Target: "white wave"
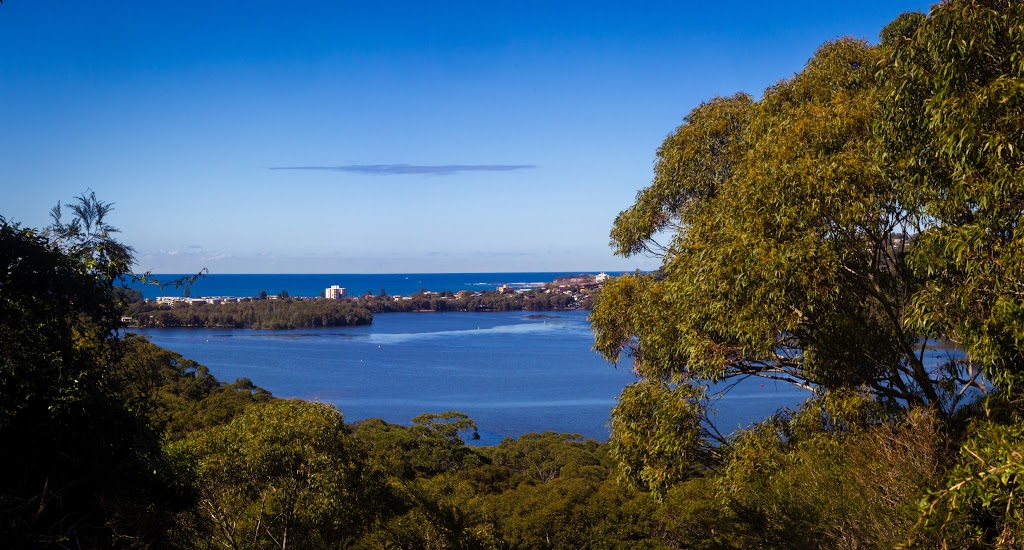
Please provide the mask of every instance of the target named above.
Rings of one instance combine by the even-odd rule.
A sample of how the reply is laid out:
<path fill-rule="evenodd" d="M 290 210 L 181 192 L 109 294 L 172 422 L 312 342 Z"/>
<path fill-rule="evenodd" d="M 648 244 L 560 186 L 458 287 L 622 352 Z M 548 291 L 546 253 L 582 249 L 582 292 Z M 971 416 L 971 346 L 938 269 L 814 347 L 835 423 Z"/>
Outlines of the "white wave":
<path fill-rule="evenodd" d="M 577 398 L 529 401 L 503 401 L 451 400 L 437 401 L 413 398 L 407 399 L 385 399 L 341 398 L 333 400 L 341 408 L 359 406 L 369 406 L 378 407 L 386 405 L 394 407 L 413 406 L 418 407 L 423 410 L 461 409 L 513 409 L 559 407 L 594 406 L 614 406 L 616 400 L 612 398 Z"/>
<path fill-rule="evenodd" d="M 379 333 L 368 335 L 370 343 L 379 345 L 390 344 L 399 344 L 414 341 L 447 338 L 455 338 L 509 334 L 525 334 L 551 332 L 571 330 L 578 330 L 578 327 L 573 327 L 568 323 L 539 323 L 535 322 L 483 328 L 413 333 L 395 333 L 391 334 Z M 589 328 L 585 331 L 589 335 Z"/>

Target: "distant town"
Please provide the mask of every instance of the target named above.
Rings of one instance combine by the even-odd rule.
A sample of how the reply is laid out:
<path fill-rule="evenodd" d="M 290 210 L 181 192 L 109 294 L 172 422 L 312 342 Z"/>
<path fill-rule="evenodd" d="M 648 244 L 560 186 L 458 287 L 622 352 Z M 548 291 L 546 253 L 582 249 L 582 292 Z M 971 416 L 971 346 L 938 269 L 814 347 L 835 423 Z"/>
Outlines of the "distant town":
<path fill-rule="evenodd" d="M 453 293 L 449 291 L 424 291 L 411 295 L 386 295 L 394 301 L 410 301 L 416 298 L 425 297 L 457 298 L 482 297 L 488 292 L 492 292 L 501 295 L 520 294 L 524 295 L 540 291 L 546 294 L 556 294 L 566 296 L 577 302 L 582 302 L 593 294 L 594 290 L 611 277 L 606 273 L 602 272 L 596 275 L 584 274 L 557 278 L 553 281 L 542 285 L 512 286 L 505 284 L 499 286 L 493 291 L 472 291 L 462 290 Z M 256 296 L 159 296 L 152 300 L 146 299 L 145 301 L 164 305 L 187 304 L 223 304 L 245 302 L 256 300 L 275 300 L 288 299 L 301 300 L 318 298 L 314 297 L 291 296 L 284 290 L 281 294 L 270 294 L 262 293 Z M 361 297 L 350 297 L 347 288 L 338 285 L 332 285 L 324 290 L 319 297 L 331 300 L 356 299 Z"/>
<path fill-rule="evenodd" d="M 504 284 L 492 290 L 422 291 L 409 295 L 389 295 L 382 289 L 378 294 L 368 293 L 352 297 L 345 286 L 333 285 L 324 289 L 319 297 L 293 297 L 285 290 L 273 295 L 261 290 L 258 296 L 161 296 L 151 300 L 138 295 L 128 306 L 128 314 L 121 319 L 125 325 L 149 328 L 168 328 L 175 327 L 281 329 L 361 325 L 372 323 L 374 314 L 400 312 L 446 312 L 586 310 L 592 308 L 598 288 L 611 277 L 605 273 L 559 277 L 548 283 L 521 285 Z"/>

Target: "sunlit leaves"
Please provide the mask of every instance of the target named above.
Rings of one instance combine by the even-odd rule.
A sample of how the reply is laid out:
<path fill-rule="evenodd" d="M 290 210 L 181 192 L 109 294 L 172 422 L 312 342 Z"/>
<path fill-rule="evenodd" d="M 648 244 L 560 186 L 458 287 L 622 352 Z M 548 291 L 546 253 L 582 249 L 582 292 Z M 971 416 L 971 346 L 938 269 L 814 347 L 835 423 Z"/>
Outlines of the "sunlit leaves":
<path fill-rule="evenodd" d="M 294 546 L 323 547 L 329 543 L 339 545 L 358 534 L 360 517 L 369 512 L 357 496 L 362 482 L 357 465 L 353 463 L 349 440 L 340 413 L 330 405 L 279 400 L 250 408 L 226 425 L 196 433 L 175 447 L 178 451 L 194 454 L 198 463 L 198 484 L 202 491 L 198 514 L 207 523 L 215 547 L 233 548 L 286 547 L 289 543 Z"/>
<path fill-rule="evenodd" d="M 988 378 L 1004 391 L 1021 391 L 1021 327 L 1024 323 L 1024 235 L 1018 225 L 1024 208 L 1024 22 L 1024 4 L 1008 0 L 947 2 L 940 5 L 910 33 L 896 42 L 882 72 L 886 84 L 876 132 L 887 171 L 901 182 L 906 197 L 916 199 L 929 224 L 912 247 L 910 263 L 928 284 L 915 297 L 907 324 L 936 331 L 961 344 L 970 357 L 985 368 Z"/>
<path fill-rule="evenodd" d="M 659 230 L 673 229 L 658 274 L 624 277 L 604 287 L 594 308 L 595 348 L 613 361 L 630 354 L 639 376 L 671 382 L 694 378 L 712 382 L 739 376 L 765 376 L 824 391 L 866 385 L 886 399 L 943 404 L 912 346 L 918 334 L 906 332 L 903 315 L 908 297 L 917 284 L 905 264 L 905 249 L 916 222 L 900 202 L 900 195 L 879 167 L 870 136 L 877 94 L 876 68 L 881 56 L 879 48 L 849 38 L 823 45 L 799 74 L 770 88 L 759 102 L 744 95 L 710 101 L 694 110 L 659 149 L 653 184 L 639 194 L 636 204 L 617 218 L 611 235 L 618 253 L 628 255 L 653 246 Z"/>
<path fill-rule="evenodd" d="M 1018 243 L 1016 224 L 1024 208 L 1022 186 L 1020 87 L 1020 9 L 1016 4 L 963 2 L 945 4 L 929 18 L 919 14 L 903 15 L 882 32 L 882 45 L 847 39 L 823 44 L 800 73 L 769 88 L 758 102 L 744 95 L 710 101 L 691 112 L 658 151 L 654 180 L 616 220 L 611 239 L 619 255 L 658 251 L 664 260 L 657 274 L 624 277 L 602 289 L 592 315 L 596 349 L 613 361 L 631 356 L 635 373 L 654 386 L 754 376 L 774 378 L 820 392 L 860 390 L 889 405 L 929 405 L 947 415 L 956 408 L 964 384 L 980 385 L 973 374 L 983 364 L 1003 390 L 1010 388 L 1009 365 L 1019 363 L 1018 342 L 1023 341 L 1024 247 Z M 625 391 L 615 415 L 631 414 L 628 422 L 613 421 L 614 431 L 656 422 L 663 411 L 646 394 Z M 968 344 L 969 360 L 929 369 L 922 359 L 921 342 L 943 335 Z M 650 456 L 634 452 L 628 467 L 641 472 Z"/>
<path fill-rule="evenodd" d="M 646 251 L 656 253 L 663 252 L 664 248 L 653 240 L 660 230 L 686 228 L 690 223 L 688 215 L 717 194 L 719 188 L 731 178 L 734 167 L 744 152 L 743 130 L 749 124 L 753 103 L 751 97 L 742 93 L 728 98 L 717 98 L 694 109 L 675 133 L 669 135 L 657 152 L 654 181 L 651 186 L 639 192 L 633 206 L 619 214 L 611 234 L 612 245 L 618 254 L 629 256 Z"/>
<path fill-rule="evenodd" d="M 645 380 L 626 387 L 612 415 L 611 453 L 619 460 L 621 474 L 626 480 L 653 491 L 661 492 L 697 473 L 706 464 L 711 453 L 710 443 L 703 438 L 701 423 L 706 405 L 704 388 L 681 384 L 670 386 L 658 382 Z"/>

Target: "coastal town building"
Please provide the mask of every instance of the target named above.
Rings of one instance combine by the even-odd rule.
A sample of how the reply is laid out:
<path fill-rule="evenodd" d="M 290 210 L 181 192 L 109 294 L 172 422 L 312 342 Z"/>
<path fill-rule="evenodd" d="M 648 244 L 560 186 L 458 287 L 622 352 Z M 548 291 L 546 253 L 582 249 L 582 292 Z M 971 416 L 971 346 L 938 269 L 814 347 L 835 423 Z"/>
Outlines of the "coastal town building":
<path fill-rule="evenodd" d="M 326 289 L 324 294 L 326 298 L 331 299 L 341 299 L 347 297 L 347 289 L 338 285 L 333 285 Z"/>
<path fill-rule="evenodd" d="M 169 296 L 158 296 L 155 301 L 159 304 L 168 305 L 173 305 L 177 303 L 194 304 L 211 304 L 232 303 L 240 301 L 238 297 L 222 297 L 218 296 L 212 297 L 191 297 Z"/>

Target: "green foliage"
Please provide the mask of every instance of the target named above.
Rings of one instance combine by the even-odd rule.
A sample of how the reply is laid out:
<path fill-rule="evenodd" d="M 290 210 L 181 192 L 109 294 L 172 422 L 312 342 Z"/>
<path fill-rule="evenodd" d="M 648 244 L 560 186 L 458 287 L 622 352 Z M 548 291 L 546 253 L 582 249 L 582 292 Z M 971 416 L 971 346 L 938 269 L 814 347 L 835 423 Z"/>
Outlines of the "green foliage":
<path fill-rule="evenodd" d="M 765 547 L 763 534 L 749 516 L 743 516 L 722 496 L 716 479 L 697 477 L 677 484 L 662 495 L 660 505 L 651 510 L 655 524 L 653 533 L 670 548 L 714 549 L 733 548 L 740 549 Z"/>
<path fill-rule="evenodd" d="M 701 426 L 706 408 L 705 388 L 682 384 L 669 386 L 656 381 L 642 380 L 625 388 L 616 407 L 612 411 L 612 436 L 610 441 L 613 456 L 618 460 L 622 477 L 646 489 L 662 492 L 673 485 L 698 473 L 707 466 L 715 452 Z"/>
<path fill-rule="evenodd" d="M 53 222 L 43 234 L 64 253 L 82 260 L 87 269 L 96 273 L 105 281 L 115 281 L 131 272 L 134 249 L 115 240 L 113 235 L 121 231 L 108 223 L 106 217 L 113 209 L 113 203 L 101 202 L 97 197 L 92 190 L 75 198 L 75 202 L 62 206 L 59 202 L 50 212 Z M 64 210 L 70 211 L 72 215 L 70 222 L 66 224 L 62 222 Z"/>
<path fill-rule="evenodd" d="M 188 494 L 175 483 L 174 467 L 161 452 L 157 433 L 145 424 L 145 418 L 125 405 L 122 387 L 108 366 L 117 361 L 121 350 L 115 333 L 120 324 L 120 311 L 112 288 L 123 260 L 109 257 L 107 244 L 84 237 L 58 246 L 35 232 L 0 221 L 0 355 L 0 438 L 8 451 L 0 469 L 0 540 L 11 546 L 47 545 L 106 546 L 123 539 L 125 546 L 147 546 L 161 540 L 169 528 L 174 512 L 188 504 Z M 102 215 L 77 234 L 103 232 Z"/>
<path fill-rule="evenodd" d="M 499 496 L 488 498 L 482 505 L 484 513 L 492 518 L 493 532 L 504 547 L 549 549 L 564 548 L 647 548 L 658 547 L 657 541 L 651 537 L 653 527 L 650 514 L 654 507 L 654 502 L 616 485 L 611 481 L 599 482 L 585 478 L 566 477 L 539 484 L 524 484 Z"/>
<path fill-rule="evenodd" d="M 351 447 L 352 443 L 338 411 L 331 406 L 295 401 L 278 400 L 252 407 L 226 425 L 194 433 L 171 448 L 195 456 L 198 464 L 197 481 L 201 494 L 197 515 L 201 520 L 198 539 L 215 548 L 311 547 L 348 546 L 382 515 L 380 493 L 386 493 L 382 484 L 364 471 Z"/>
<path fill-rule="evenodd" d="M 721 478 L 716 481 L 720 489 L 718 497 L 737 516 L 745 519 L 743 528 L 754 531 L 763 545 L 774 548 L 892 547 L 902 541 L 917 519 L 917 501 L 927 489 L 939 482 L 945 457 L 943 438 L 935 415 L 917 408 L 902 418 L 893 418 L 889 412 L 876 407 L 872 401 L 857 395 L 835 395 L 810 401 L 796 413 L 779 416 L 739 435 L 733 444 Z"/>
<path fill-rule="evenodd" d="M 937 538 L 950 547 L 1001 548 L 1018 548 L 1024 544 L 1024 425 L 1017 410 L 1004 419 L 984 418 L 973 421 L 968 428 L 955 463 L 948 473 L 944 485 L 921 500 L 921 515 L 911 544 L 921 546 L 922 540 Z"/>
<path fill-rule="evenodd" d="M 879 398 L 951 406 L 932 374 L 924 368 L 914 344 L 920 334 L 906 332 L 903 313 L 908 296 L 917 283 L 904 263 L 905 242 L 914 222 L 900 207 L 899 197 L 876 163 L 870 141 L 877 86 L 874 70 L 880 56 L 879 49 L 858 41 L 844 40 L 823 45 L 800 74 L 769 89 L 758 103 L 744 96 L 714 101 L 696 108 L 659 151 L 654 184 L 640 193 L 637 203 L 617 219 L 611 235 L 618 252 L 629 255 L 652 245 L 655 230 L 674 227 L 659 274 L 625 277 L 602 289 L 593 313 L 596 348 L 614 361 L 624 352 L 633 356 L 637 373 L 644 377 L 668 381 L 693 378 L 712 382 L 736 377 L 763 376 L 823 391 L 868 386 Z M 659 205 L 657 217 L 674 220 L 671 225 L 650 224 L 652 204 Z"/>
<path fill-rule="evenodd" d="M 741 135 L 749 124 L 754 102 L 750 96 L 741 93 L 729 98 L 717 98 L 699 106 L 690 113 L 676 132 L 668 136 L 656 153 L 655 177 L 652 185 L 638 193 L 636 203 L 617 217 L 611 234 L 612 244 L 617 254 L 629 256 L 643 252 L 662 253 L 665 248 L 652 239 L 658 232 L 668 229 L 677 229 L 689 225 L 691 214 L 718 194 L 719 189 L 733 177 L 733 170 L 745 151 L 746 145 Z"/>
<path fill-rule="evenodd" d="M 365 420 L 354 426 L 353 439 L 366 454 L 365 463 L 375 473 L 388 479 L 395 498 L 388 509 L 395 513 L 383 526 L 363 537 L 358 546 L 362 548 L 485 548 L 485 536 L 475 528 L 478 520 L 476 510 L 466 504 L 474 492 L 472 484 L 461 481 L 455 476 L 484 465 L 485 459 L 474 450 L 465 446 L 459 434 L 476 430 L 475 422 L 463 413 L 447 411 L 439 414 L 425 414 L 416 417 L 412 426 L 392 425 L 378 419 Z"/>
<path fill-rule="evenodd" d="M 403 452 L 384 454 L 386 449 L 400 446 L 411 440 L 429 438 L 423 421 L 409 427 L 390 425 L 373 419 L 358 424 L 354 436 L 369 453 L 369 462 L 375 470 L 387 476 L 404 505 L 391 508 L 400 512 L 357 543 L 360 548 L 555 548 L 578 547 L 611 548 L 662 548 L 653 518 L 658 504 L 648 495 L 615 482 L 613 462 L 608 460 L 608 445 L 571 434 L 526 434 L 517 439 L 505 438 L 498 447 L 469 449 L 456 439 L 451 439 L 450 458 L 460 457 L 461 452 L 471 453 L 472 460 L 461 460 L 455 468 L 439 469 L 410 468 L 410 462 L 422 465 L 421 458 L 431 457 L 430 448 L 408 448 Z"/>
<path fill-rule="evenodd" d="M 668 498 L 711 480 L 719 487 L 714 504 L 719 523 L 673 500 L 702 526 L 691 531 L 713 539 L 711 525 L 729 531 L 721 546 L 814 547 L 892 546 L 906 540 L 917 517 L 916 502 L 933 490 L 912 543 L 1013 547 L 1021 545 L 1018 476 L 1021 420 L 976 420 L 982 409 L 969 401 L 989 392 L 1012 409 L 1021 405 L 1024 328 L 1024 239 L 1018 226 L 1024 200 L 1024 5 L 1006 0 L 948 0 L 928 14 L 903 14 L 883 30 L 878 47 L 850 39 L 824 44 L 799 74 L 770 88 L 758 102 L 742 95 L 716 99 L 694 109 L 658 151 L 654 180 L 614 222 L 612 244 L 618 254 L 655 253 L 663 258 L 659 272 L 620 278 L 602 288 L 592 314 L 596 349 L 615 362 L 629 356 L 641 381 L 625 390 L 613 414 L 612 450 L 627 478 Z M 783 415 L 720 442 L 715 455 L 700 451 L 709 439 L 700 385 L 753 376 L 778 379 L 812 390 L 815 396 L 794 414 Z M 928 367 L 922 359 L 929 342 L 942 337 L 961 347 L 966 356 Z M 698 536 L 670 529 L 679 545 L 693 545 Z M 963 443 L 955 462 L 947 450 Z"/>
<path fill-rule="evenodd" d="M 929 16 L 903 15 L 884 30 L 879 47 L 848 39 L 823 45 L 800 73 L 769 88 L 759 102 L 742 95 L 711 101 L 694 109 L 658 151 L 654 181 L 615 222 L 611 239 L 618 254 L 661 253 L 663 267 L 655 274 L 623 277 L 603 287 L 592 314 L 596 349 L 615 362 L 628 355 L 647 388 L 669 388 L 756 376 L 789 382 L 820 394 L 856 390 L 889 405 L 931 407 L 946 416 L 962 404 L 966 386 L 1014 391 L 1021 356 L 1018 344 L 1024 337 L 1019 273 L 1024 273 L 1016 224 L 1024 205 L 1018 139 L 1023 139 L 1019 96 L 1022 10 L 1017 2 L 962 2 L 943 3 Z M 701 453 L 684 453 L 695 441 L 692 423 L 668 421 L 679 410 L 649 391 L 628 390 L 615 411 L 613 440 L 628 476 L 662 490 L 701 470 Z M 926 367 L 922 358 L 928 341 L 941 336 L 963 344 L 968 357 L 934 368 Z M 691 418 L 699 416 L 700 398 L 687 394 L 675 397 Z M 670 230 L 668 245 L 655 242 Z"/>
<path fill-rule="evenodd" d="M 585 440 L 578 434 L 561 434 L 553 432 L 523 434 L 518 438 L 505 438 L 490 455 L 493 464 L 511 469 L 518 478 L 526 482 L 545 483 L 560 477 L 590 477 L 597 480 L 605 479 L 612 470 L 605 463 L 602 446 L 593 440 Z"/>
<path fill-rule="evenodd" d="M 574 435 L 547 432 L 540 434 L 526 434 L 516 439 L 507 438 L 496 448 L 481 450 L 491 458 L 492 463 L 456 473 L 470 491 L 465 506 L 476 511 L 479 520 L 475 529 L 492 548 L 643 548 L 660 547 L 652 517 L 657 504 L 649 495 L 617 483 L 614 477 L 614 463 L 608 460 L 608 445 Z M 480 481 L 489 481 L 481 488 Z"/>
<path fill-rule="evenodd" d="M 382 529 L 370 534 L 362 540 L 359 546 L 363 548 L 421 548 L 430 550 L 451 549 L 474 549 L 491 547 L 489 534 L 477 528 L 478 511 L 465 503 L 470 495 L 466 493 L 466 486 L 444 474 L 430 479 L 421 478 L 400 484 L 398 491 L 408 505 L 404 514 L 392 518 Z"/>
<path fill-rule="evenodd" d="M 243 378 L 232 384 L 221 382 L 211 375 L 206 367 L 173 352 L 161 348 L 134 334 L 129 334 L 123 340 L 124 352 L 113 371 L 126 390 L 126 401 L 133 409 L 146 415 L 150 423 L 169 439 L 176 440 L 190 432 L 225 424 L 252 404 L 266 402 L 273 398 L 269 392 L 253 385 L 250 380 Z"/>
<path fill-rule="evenodd" d="M 906 187 L 905 195 L 919 203 L 930 224 L 913 246 L 910 263 L 928 283 L 915 297 L 907 323 L 942 334 L 961 345 L 968 354 L 970 376 L 983 370 L 988 379 L 1005 391 L 1020 392 L 1024 311 L 1021 289 L 1024 284 L 1024 237 L 1018 224 L 1024 202 L 1024 72 L 1024 5 L 1010 0 L 987 1 L 950 1 L 939 5 L 894 47 L 883 70 L 886 84 L 878 128 L 881 155 L 890 174 Z"/>
<path fill-rule="evenodd" d="M 139 326 L 151 328 L 180 327 L 210 327 L 269 329 L 284 329 L 365 325 L 372 323 L 372 315 L 367 309 L 357 306 L 348 300 L 304 299 L 282 300 L 252 300 L 233 303 L 208 304 L 202 303 L 179 303 L 172 306 L 150 302 L 140 301 L 132 303 L 129 311 Z"/>
<path fill-rule="evenodd" d="M 995 392 L 994 401 L 1019 410 L 1024 379 L 1022 352 L 1024 317 L 1024 235 L 1018 225 L 1024 202 L 1024 4 L 1007 0 L 955 0 L 936 5 L 928 17 L 909 21 L 895 35 L 881 72 L 885 84 L 876 127 L 879 154 L 888 176 L 900 186 L 904 204 L 914 205 L 927 223 L 911 247 L 908 263 L 925 282 L 908 307 L 907 324 L 919 330 L 940 334 L 962 347 L 966 354 L 954 370 L 957 383 Z M 1021 420 L 1018 416 L 998 421 L 988 418 L 987 414 L 968 424 L 958 458 L 944 486 L 923 502 L 921 527 L 908 544 L 919 545 L 923 536 L 939 534 L 946 545 L 984 547 L 1017 547 L 1023 544 L 1019 485 Z"/>
<path fill-rule="evenodd" d="M 415 417 L 413 426 L 407 427 L 390 424 L 378 419 L 364 420 L 355 426 L 354 437 L 366 448 L 371 465 L 386 474 L 406 480 L 458 470 L 478 464 L 480 460 L 478 455 L 465 446 L 459 434 L 471 430 L 475 433 L 477 425 L 467 416 L 454 410 L 438 414 L 426 414 Z"/>
<path fill-rule="evenodd" d="M 425 429 L 433 435 L 438 436 L 452 442 L 461 442 L 460 433 L 470 433 L 474 439 L 478 439 L 477 425 L 467 414 L 456 411 L 445 411 L 441 413 L 426 413 L 418 415 L 412 419 L 413 426 Z"/>

